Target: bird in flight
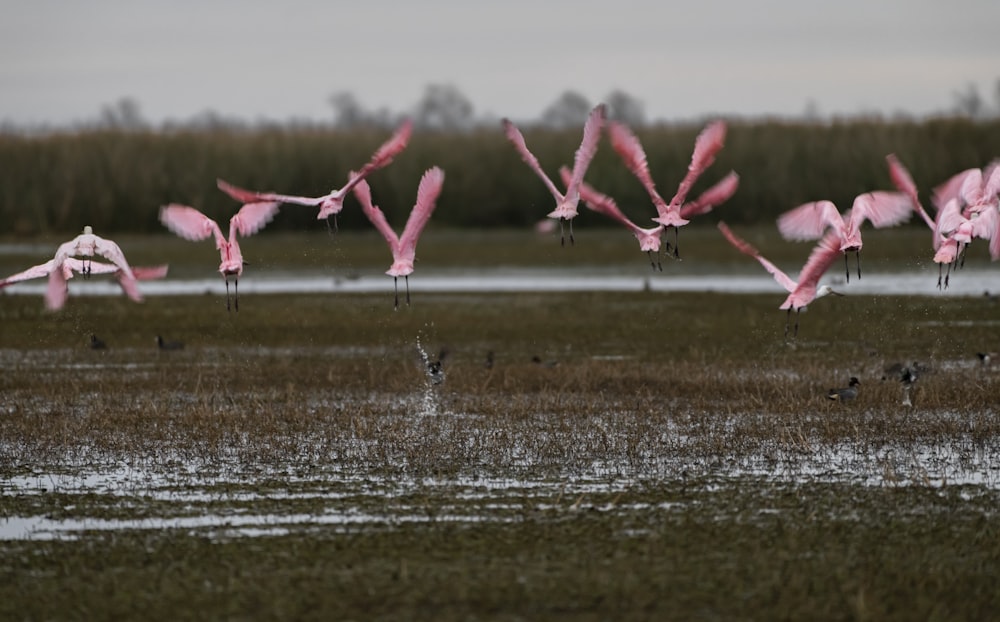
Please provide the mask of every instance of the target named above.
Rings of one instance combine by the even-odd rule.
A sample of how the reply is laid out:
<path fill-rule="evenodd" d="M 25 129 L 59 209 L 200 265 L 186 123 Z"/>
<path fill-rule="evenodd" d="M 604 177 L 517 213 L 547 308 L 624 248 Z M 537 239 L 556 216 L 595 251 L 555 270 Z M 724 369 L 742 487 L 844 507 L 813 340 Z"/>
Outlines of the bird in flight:
<path fill-rule="evenodd" d="M 596 153 L 606 115 L 606 106 L 600 103 L 590 113 L 584 126 L 582 142 L 575 154 L 574 165 L 565 192 L 560 191 L 553 181 L 544 171 L 536 158 L 528 148 L 521 132 L 509 119 L 503 118 L 502 125 L 507 139 L 513 144 L 521 158 L 541 179 L 556 201 L 556 208 L 546 216 L 559 221 L 561 229 L 565 223 L 569 222 L 569 238 L 572 246 L 574 242 L 572 223 L 578 212 L 578 205 L 580 198 L 580 188 L 586 171 Z M 563 229 L 560 244 L 565 244 L 565 231 Z"/>
<path fill-rule="evenodd" d="M 366 181 L 361 181 L 354 188 L 354 192 L 362 206 L 364 213 L 387 242 L 393 257 L 393 262 L 386 274 L 394 277 L 395 297 L 395 309 L 399 308 L 398 277 L 403 275 L 406 285 L 406 303 L 410 305 L 410 296 L 408 286 L 408 276 L 413 272 L 417 242 L 435 207 L 443 185 L 444 173 L 442 169 L 434 167 L 425 172 L 420 181 L 415 204 L 400 237 L 388 223 L 384 214 L 372 201 L 371 191 Z"/>
<path fill-rule="evenodd" d="M 218 269 L 224 278 L 226 285 L 226 309 L 230 311 L 229 279 L 232 275 L 234 282 L 234 306 L 238 312 L 238 281 L 243 271 L 244 263 L 239 244 L 237 234 L 244 237 L 254 234 L 266 225 L 277 214 L 280 203 L 272 202 L 247 203 L 231 218 L 228 240 L 223 234 L 216 222 L 195 208 L 177 204 L 172 204 L 162 207 L 160 213 L 160 220 L 167 228 L 182 238 L 193 241 L 199 241 L 214 236 L 217 249 L 220 253 L 221 261 Z"/>
<path fill-rule="evenodd" d="M 354 187 L 372 173 L 390 164 L 407 146 L 412 132 L 412 120 L 406 120 L 386 142 L 382 144 L 367 163 L 359 171 L 349 173 L 347 183 L 325 195 L 314 197 L 309 197 L 247 190 L 233 185 L 221 179 L 216 180 L 218 187 L 234 199 L 243 203 L 271 202 L 288 203 L 320 208 L 316 219 L 327 219 L 328 226 L 331 215 L 334 219 L 333 230 L 336 230 L 336 215 L 342 211 L 344 200 Z"/>

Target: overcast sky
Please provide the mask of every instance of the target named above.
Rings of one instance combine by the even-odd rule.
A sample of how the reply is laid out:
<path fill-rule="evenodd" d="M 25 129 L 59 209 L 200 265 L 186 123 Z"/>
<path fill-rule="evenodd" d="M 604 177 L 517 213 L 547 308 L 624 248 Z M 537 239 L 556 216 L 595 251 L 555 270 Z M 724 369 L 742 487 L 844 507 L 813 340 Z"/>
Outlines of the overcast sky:
<path fill-rule="evenodd" d="M 685 0 L 507 0 L 498 3 L 469 0 L 283 0 L 279 1 L 145 0 L 0 0 L 0 120 L 17 124 L 66 124 L 96 118 L 102 105 L 132 96 L 148 121 L 182 120 L 209 109 L 246 120 L 332 119 L 331 93 L 351 91 L 365 108 L 406 112 L 419 100 L 428 84 L 453 84 L 473 102 L 476 115 L 534 119 L 564 91 L 575 90 L 595 103 L 619 88 L 643 102 L 648 118 L 677 120 L 713 114 L 800 115 L 811 100 L 823 115 L 874 111 L 923 115 L 952 108 L 955 92 L 974 84 L 991 105 L 1000 75 L 1000 0 Z"/>

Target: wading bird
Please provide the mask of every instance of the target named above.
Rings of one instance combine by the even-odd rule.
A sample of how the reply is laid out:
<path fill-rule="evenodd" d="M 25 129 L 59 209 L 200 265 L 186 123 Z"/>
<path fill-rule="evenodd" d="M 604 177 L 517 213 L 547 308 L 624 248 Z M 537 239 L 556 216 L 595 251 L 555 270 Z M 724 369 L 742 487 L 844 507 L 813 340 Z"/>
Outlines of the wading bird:
<path fill-rule="evenodd" d="M 838 235 L 835 231 L 827 233 L 813 250 L 799 274 L 798 282 L 794 281 L 772 263 L 762 256 L 757 249 L 734 234 L 725 223 L 720 221 L 718 227 L 728 241 L 739 251 L 756 259 L 790 294 L 779 308 L 787 311 L 784 335 L 787 340 L 788 326 L 793 309 L 796 314 L 793 337 L 797 335 L 799 321 L 798 314 L 814 300 L 829 294 L 842 295 L 827 285 L 817 287 L 819 280 L 841 254 Z"/>
<path fill-rule="evenodd" d="M 588 208 L 616 220 L 631 231 L 639 243 L 641 252 L 646 252 L 649 257 L 652 268 L 662 270 L 660 259 L 661 237 L 665 227 L 661 223 L 652 228 L 642 228 L 629 219 L 620 209 L 612 198 L 599 192 L 585 182 L 580 184 L 580 196 Z M 681 216 L 687 218 L 696 215 L 707 213 L 713 208 L 729 199 L 736 191 L 740 178 L 735 172 L 731 172 L 722 180 L 704 192 L 697 199 L 681 206 Z M 561 167 L 560 172 L 565 184 L 570 173 L 566 167 Z M 654 262 L 654 252 L 657 256 Z"/>
<path fill-rule="evenodd" d="M 381 145 L 369 161 L 357 172 L 351 172 L 345 185 L 325 195 L 317 197 L 307 197 L 246 190 L 232 185 L 221 179 L 217 180 L 218 187 L 234 199 L 243 203 L 252 203 L 276 201 L 320 208 L 316 219 L 327 219 L 328 226 L 330 216 L 334 218 L 333 230 L 336 230 L 336 215 L 342 211 L 344 200 L 356 185 L 373 172 L 390 164 L 396 156 L 406 148 L 412 132 L 412 121 L 406 120 L 386 142 Z"/>
<path fill-rule="evenodd" d="M 410 296 L 408 286 L 408 277 L 414 270 L 416 244 L 434 209 L 444 181 L 444 173 L 439 167 L 433 167 L 425 172 L 419 183 L 416 202 L 404 227 L 402 235 L 398 236 L 388 223 L 384 214 L 372 201 L 370 188 L 366 182 L 360 181 L 354 188 L 354 192 L 362 206 L 364 213 L 387 242 L 393 257 L 393 262 L 386 274 L 394 277 L 395 299 L 395 309 L 399 307 L 398 284 L 398 277 L 403 275 L 406 285 L 406 303 L 410 305 Z"/>
<path fill-rule="evenodd" d="M 55 311 L 63 307 L 68 296 L 68 281 L 74 277 L 74 273 L 84 274 L 88 276 L 96 274 L 111 274 L 115 276 L 124 293 L 131 299 L 139 303 L 143 300 L 135 281 L 163 278 L 167 274 L 168 266 L 164 265 L 152 267 L 131 267 L 131 278 L 117 265 L 68 257 L 59 264 L 55 258 L 4 279 L 0 283 L 0 289 L 15 283 L 38 278 L 49 277 L 49 284 L 45 297 L 47 309 Z M 54 271 L 60 272 L 55 278 L 51 277 Z M 55 270 L 58 264 L 60 269 Z"/>
<path fill-rule="evenodd" d="M 541 179 L 556 201 L 556 208 L 546 216 L 560 222 L 561 231 L 564 223 L 569 222 L 569 239 L 573 245 L 572 219 L 576 216 L 580 195 L 580 187 L 587 169 L 596 152 L 602 129 L 606 116 L 606 108 L 604 104 L 599 104 L 590 113 L 584 127 L 582 142 L 575 154 L 573 169 L 565 193 L 559 191 L 554 183 L 544 171 L 535 156 L 530 152 L 520 131 L 509 119 L 503 118 L 502 124 L 506 137 L 515 147 L 521 158 Z M 560 243 L 564 245 L 565 233 L 563 232 Z"/>
<path fill-rule="evenodd" d="M 845 402 L 854 400 L 858 394 L 860 383 L 857 378 L 852 376 L 849 381 L 848 387 L 844 388 L 831 388 L 827 394 L 829 400 Z"/>
<path fill-rule="evenodd" d="M 230 220 L 229 239 L 225 238 L 216 222 L 193 207 L 175 204 L 162 207 L 160 213 L 160 220 L 167 228 L 182 238 L 193 241 L 200 241 L 214 235 L 217 250 L 220 252 L 221 262 L 218 269 L 224 278 L 226 285 L 226 309 L 230 311 L 229 276 L 234 277 L 234 306 L 238 312 L 238 280 L 243 271 L 244 263 L 236 234 L 245 237 L 254 234 L 266 225 L 276 214 L 280 204 L 275 202 L 246 203 Z"/>
<path fill-rule="evenodd" d="M 679 259 L 678 236 L 678 229 L 689 222 L 690 216 L 712 209 L 710 204 L 704 211 L 691 210 L 686 217 L 682 210 L 687 195 L 695 181 L 714 161 L 715 156 L 723 147 L 727 128 L 723 120 L 708 124 L 697 137 L 690 164 L 687 171 L 671 201 L 667 203 L 658 192 L 650 174 L 646 155 L 639 140 L 624 124 L 613 122 L 609 123 L 609 134 L 612 146 L 622 159 L 628 168 L 640 181 L 652 200 L 658 214 L 652 221 L 674 230 L 673 256 Z M 671 252 L 669 243 L 666 252 Z"/>
<path fill-rule="evenodd" d="M 827 200 L 806 203 L 786 212 L 779 217 L 777 223 L 779 231 L 785 239 L 802 241 L 820 239 L 827 229 L 832 229 L 839 237 L 839 247 L 844 255 L 846 276 L 849 283 L 848 252 L 855 252 L 857 260 L 857 275 L 861 278 L 860 255 L 862 247 L 861 226 L 866 219 L 875 227 L 880 228 L 897 225 L 909 218 L 912 212 L 910 200 L 901 193 L 880 191 L 862 193 L 856 197 L 850 210 L 842 216 L 834 204 Z"/>
<path fill-rule="evenodd" d="M 96 334 L 91 334 L 90 337 L 89 348 L 96 350 L 103 350 L 107 348 L 106 343 L 95 335 Z"/>

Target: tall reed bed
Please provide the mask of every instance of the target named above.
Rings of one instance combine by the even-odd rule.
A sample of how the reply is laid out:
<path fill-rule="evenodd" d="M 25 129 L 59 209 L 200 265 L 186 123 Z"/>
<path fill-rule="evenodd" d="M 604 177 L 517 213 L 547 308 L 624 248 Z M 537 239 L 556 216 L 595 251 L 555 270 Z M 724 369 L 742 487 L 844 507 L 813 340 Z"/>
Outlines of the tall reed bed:
<path fill-rule="evenodd" d="M 0 135 L 0 218 L 6 224 L 4 234 L 72 233 L 88 223 L 104 233 L 159 231 L 157 207 L 170 201 L 191 204 L 218 218 L 228 217 L 237 205 L 214 187 L 217 176 L 247 187 L 307 195 L 324 193 L 346 181 L 348 171 L 363 164 L 389 133 L 379 130 L 266 128 L 252 131 L 146 132 L 99 130 L 34 137 Z M 700 191 L 732 169 L 741 174 L 740 190 L 725 207 L 726 219 L 735 223 L 767 220 L 802 201 L 827 198 L 846 208 L 859 192 L 890 187 L 884 156 L 893 151 L 907 164 L 924 194 L 962 168 L 982 166 L 999 153 L 1000 121 L 977 122 L 945 118 L 923 121 L 844 120 L 825 124 L 732 121 L 726 146 L 694 191 Z M 517 156 L 498 128 L 459 133 L 417 131 L 408 149 L 390 167 L 370 177 L 375 198 L 393 222 L 401 222 L 412 205 L 420 173 L 434 164 L 445 168 L 447 179 L 435 221 L 459 227 L 527 226 L 543 217 L 554 205 L 545 188 Z M 662 193 L 670 195 L 686 170 L 698 125 L 658 125 L 637 130 Z M 586 178 L 597 188 L 615 197 L 627 212 L 639 218 L 651 210 L 644 192 L 604 141 Z M 570 163 L 580 138 L 580 131 L 525 128 L 526 140 L 545 168 L 554 176 L 558 165 Z M 311 209 L 288 207 L 273 226 L 296 230 L 314 223 Z M 363 218 L 350 198 L 342 219 L 349 225 Z M 577 225 L 606 225 L 604 220 L 588 213 Z"/>

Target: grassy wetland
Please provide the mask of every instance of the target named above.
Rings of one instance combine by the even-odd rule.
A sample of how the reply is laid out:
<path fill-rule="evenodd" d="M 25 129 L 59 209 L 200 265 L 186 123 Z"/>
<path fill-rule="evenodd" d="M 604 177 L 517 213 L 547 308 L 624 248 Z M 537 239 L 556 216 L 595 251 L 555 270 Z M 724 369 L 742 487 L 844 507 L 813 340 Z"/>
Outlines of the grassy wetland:
<path fill-rule="evenodd" d="M 244 295 L 239 313 L 227 313 L 220 295 L 156 296 L 139 305 L 118 297 L 74 296 L 59 314 L 46 313 L 38 296 L 0 296 L 4 335 L 0 358 L 0 618 L 76 618 L 569 619 L 638 618 L 983 619 L 1000 607 L 994 580 L 1000 570 L 1000 420 L 997 415 L 1000 373 L 979 363 L 975 352 L 998 347 L 998 305 L 992 297 L 942 297 L 928 272 L 928 296 L 829 296 L 804 313 L 797 341 L 783 341 L 782 294 L 619 292 L 414 294 L 412 305 L 393 312 L 390 277 L 383 292 L 366 294 Z M 625 232 L 584 230 L 573 247 L 559 248 L 557 239 L 510 231 L 487 235 L 429 230 L 413 280 L 456 266 L 618 270 L 666 280 L 689 271 L 754 273 L 760 267 L 730 250 L 710 225 L 682 233 L 686 258 L 654 274 Z M 389 262 L 380 239 L 344 230 L 332 239 L 317 224 L 313 233 L 262 235 L 246 243 L 247 280 L 289 270 L 379 274 Z M 217 277 L 211 244 L 123 236 L 119 241 L 136 264 L 170 261 L 172 275 Z M 906 229 L 871 236 L 868 271 L 907 269 L 926 244 L 926 231 Z M 807 248 L 778 241 L 766 226 L 741 230 L 793 271 Z M 888 365 L 914 361 L 925 365 L 908 407 Z M 854 374 L 863 384 L 856 402 L 830 403 L 824 394 Z M 417 347 L 433 356 L 446 347 L 444 383 L 429 384 Z M 0 260 L 6 272 L 31 263 L 35 249 L 14 245 Z M 187 342 L 183 351 L 158 351 L 157 334 Z M 108 342 L 106 351 L 86 347 L 92 332 Z"/>

